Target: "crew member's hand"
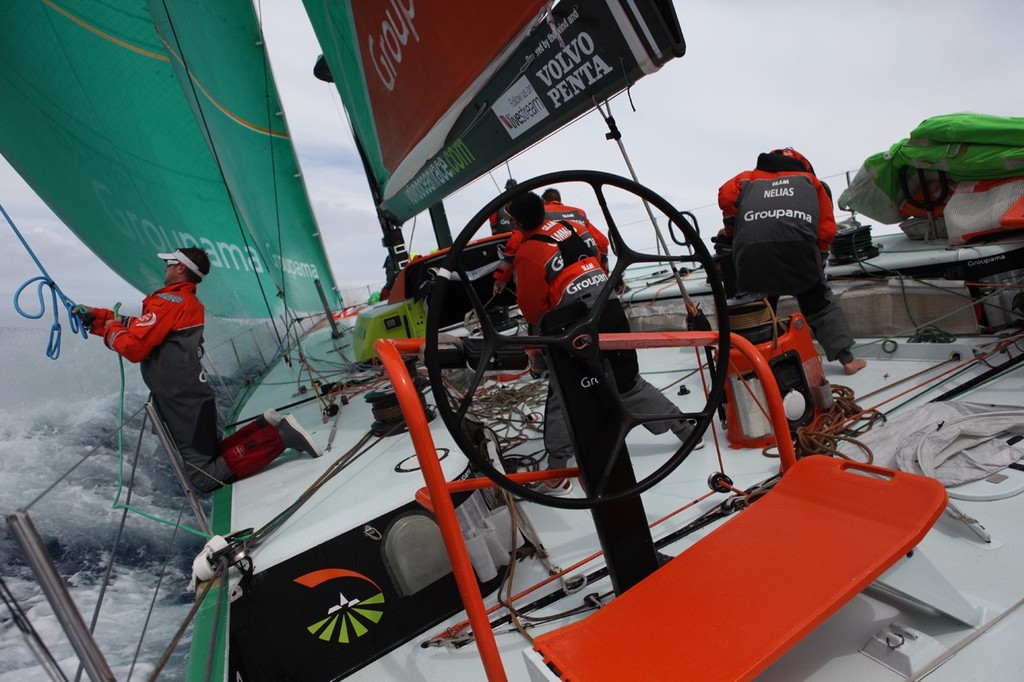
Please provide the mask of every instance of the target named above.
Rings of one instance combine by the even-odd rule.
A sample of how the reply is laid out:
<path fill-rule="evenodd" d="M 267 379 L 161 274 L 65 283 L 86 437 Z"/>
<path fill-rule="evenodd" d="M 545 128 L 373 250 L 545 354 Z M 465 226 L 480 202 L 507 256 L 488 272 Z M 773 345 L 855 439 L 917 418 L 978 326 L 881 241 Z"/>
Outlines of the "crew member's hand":
<path fill-rule="evenodd" d="M 94 316 L 92 308 L 84 305 L 76 305 L 73 311 L 81 321 L 82 327 L 87 329 L 91 327 L 94 320 Z"/>
<path fill-rule="evenodd" d="M 76 311 L 83 323 L 83 325 L 87 327 L 90 334 L 102 336 L 105 331 L 106 324 L 113 319 L 113 315 L 111 311 L 101 308 L 93 308 L 86 306 L 77 306 Z"/>
<path fill-rule="evenodd" d="M 505 289 L 506 283 L 500 280 L 496 280 L 493 289 L 493 295 L 498 295 Z"/>

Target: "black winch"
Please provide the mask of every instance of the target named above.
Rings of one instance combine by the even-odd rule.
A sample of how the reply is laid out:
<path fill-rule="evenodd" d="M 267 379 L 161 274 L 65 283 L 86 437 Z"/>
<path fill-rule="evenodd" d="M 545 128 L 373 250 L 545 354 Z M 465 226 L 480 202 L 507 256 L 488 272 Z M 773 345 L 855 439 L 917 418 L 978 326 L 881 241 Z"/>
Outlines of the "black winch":
<path fill-rule="evenodd" d="M 871 226 L 860 224 L 854 217 L 840 223 L 835 237 L 831 244 L 828 261 L 829 265 L 839 265 L 863 261 L 875 257 L 880 253 L 878 247 L 872 244 L 871 231 Z"/>
<path fill-rule="evenodd" d="M 381 437 L 404 433 L 408 428 L 395 391 L 391 384 L 385 387 L 367 393 L 364 399 L 371 404 L 371 411 L 374 418 L 371 429 L 374 435 Z M 428 422 L 435 418 L 436 412 L 426 403 L 424 393 L 429 384 L 428 378 L 414 375 L 413 382 L 418 393 Z"/>

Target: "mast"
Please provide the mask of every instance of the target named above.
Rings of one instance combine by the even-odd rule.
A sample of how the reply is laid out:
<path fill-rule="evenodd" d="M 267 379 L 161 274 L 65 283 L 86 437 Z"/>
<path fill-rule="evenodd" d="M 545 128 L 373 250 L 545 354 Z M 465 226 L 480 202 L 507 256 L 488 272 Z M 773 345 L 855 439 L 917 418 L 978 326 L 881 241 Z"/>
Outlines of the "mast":
<path fill-rule="evenodd" d="M 374 175 L 363 145 L 358 135 L 354 135 L 353 139 L 369 186 L 382 236 L 382 244 L 387 252 L 384 267 L 386 278 L 385 288 L 390 288 L 398 272 L 408 264 L 409 258 L 400 223 L 393 220 L 391 215 L 381 209 L 383 198 L 382 190 Z M 313 71 L 316 78 L 334 85 L 335 79 L 322 53 L 316 61 Z M 450 234 L 448 240 L 450 244 Z"/>
<path fill-rule="evenodd" d="M 447 248 L 452 245 L 452 236 L 445 209 L 442 201 L 439 201 L 428 209 L 434 231 L 436 241 L 439 249 Z"/>

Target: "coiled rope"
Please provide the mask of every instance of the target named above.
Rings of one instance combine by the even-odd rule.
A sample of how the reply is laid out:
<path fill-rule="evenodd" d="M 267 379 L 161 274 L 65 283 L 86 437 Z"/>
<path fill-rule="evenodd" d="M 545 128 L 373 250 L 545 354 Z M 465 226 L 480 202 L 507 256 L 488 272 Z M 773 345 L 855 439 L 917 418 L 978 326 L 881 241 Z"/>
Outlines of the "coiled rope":
<path fill-rule="evenodd" d="M 852 435 L 854 423 L 864 422 L 865 427 L 857 433 L 869 430 L 877 423 L 885 421 L 885 417 L 880 411 L 873 409 L 864 410 L 855 401 L 854 391 L 848 387 L 832 384 L 833 402 L 831 407 L 816 417 L 807 425 L 796 430 L 796 453 L 798 458 L 816 454 L 826 454 L 845 459 L 853 459 L 839 449 L 839 441 L 846 441 L 860 449 L 864 456 L 864 463 L 872 464 L 873 454 L 871 450 Z"/>
<path fill-rule="evenodd" d="M 46 310 L 43 295 L 43 286 L 49 287 L 52 301 L 53 318 L 46 351 L 46 356 L 55 361 L 59 357 L 62 330 L 58 310 L 58 298 L 65 308 L 69 319 L 69 327 L 73 333 L 80 335 L 87 339 L 88 333 L 76 311 L 76 303 L 63 293 L 47 272 L 4 208 L 0 204 L 0 211 L 39 269 L 42 274 L 28 280 L 15 291 L 13 303 L 15 310 L 21 315 L 29 319 L 40 319 Z M 38 281 L 37 291 L 39 308 L 37 313 L 29 313 L 22 309 L 19 303 L 20 296 L 27 287 Z"/>
<path fill-rule="evenodd" d="M 832 384 L 833 403 L 830 408 L 822 412 L 806 425 L 795 429 L 795 445 L 797 459 L 807 456 L 822 454 L 852 460 L 854 459 L 839 449 L 840 442 L 845 441 L 859 449 L 863 454 L 863 463 L 871 464 L 873 460 L 873 453 L 869 448 L 854 436 L 871 429 L 875 424 L 886 420 L 885 415 L 876 408 L 862 409 L 855 401 L 854 391 L 848 387 Z M 779 456 L 777 445 L 773 443 L 761 449 L 764 456 L 774 458 Z M 767 412 L 762 409 L 767 417 Z"/>

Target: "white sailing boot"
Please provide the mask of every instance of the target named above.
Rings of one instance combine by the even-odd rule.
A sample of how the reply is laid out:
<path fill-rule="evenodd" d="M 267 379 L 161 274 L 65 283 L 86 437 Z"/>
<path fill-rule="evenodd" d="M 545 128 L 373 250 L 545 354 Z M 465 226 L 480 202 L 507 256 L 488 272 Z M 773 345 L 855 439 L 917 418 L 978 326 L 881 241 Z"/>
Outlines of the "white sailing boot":
<path fill-rule="evenodd" d="M 321 448 L 305 430 L 301 427 L 292 415 L 282 418 L 278 415 L 279 420 L 276 425 L 277 430 L 280 435 L 285 447 L 308 453 L 313 457 L 320 457 L 323 453 Z"/>

